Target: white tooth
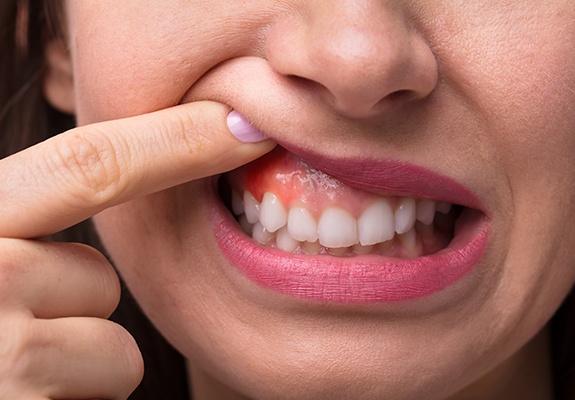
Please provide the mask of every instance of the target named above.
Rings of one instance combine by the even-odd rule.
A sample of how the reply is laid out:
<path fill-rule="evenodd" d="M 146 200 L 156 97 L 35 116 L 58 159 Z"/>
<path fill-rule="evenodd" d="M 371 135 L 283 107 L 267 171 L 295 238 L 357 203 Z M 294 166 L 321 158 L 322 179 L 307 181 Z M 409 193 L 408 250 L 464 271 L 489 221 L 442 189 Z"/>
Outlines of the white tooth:
<path fill-rule="evenodd" d="M 434 201 L 425 199 L 423 199 L 418 202 L 417 206 L 416 219 L 420 221 L 426 225 L 431 225 L 433 222 L 435 211 L 436 206 Z"/>
<path fill-rule="evenodd" d="M 415 223 L 416 217 L 416 203 L 414 198 L 406 197 L 402 198 L 398 206 L 395 211 L 395 230 L 398 234 L 402 234 L 409 231 L 413 227 Z"/>
<path fill-rule="evenodd" d="M 438 212 L 443 213 L 441 214 L 446 214 L 450 212 L 452 206 L 451 203 L 445 202 L 437 202 L 436 208 Z"/>
<path fill-rule="evenodd" d="M 277 247 L 285 251 L 289 252 L 293 252 L 298 246 L 300 242 L 291 237 L 288 231 L 287 227 L 283 227 L 277 232 L 276 241 Z"/>
<path fill-rule="evenodd" d="M 317 239 L 317 223 L 310 211 L 303 207 L 292 207 L 289 212 L 288 217 L 287 227 L 290 234 L 294 239 L 301 241 L 315 242 Z"/>
<path fill-rule="evenodd" d="M 233 191 L 232 190 L 231 199 L 232 210 L 234 214 L 234 215 L 238 216 L 244 213 L 244 204 L 242 199 L 237 192 Z"/>
<path fill-rule="evenodd" d="M 287 213 L 281 202 L 277 196 L 270 192 L 266 192 L 263 197 L 260 209 L 259 219 L 262 225 L 270 232 L 275 232 L 287 224 Z"/>
<path fill-rule="evenodd" d="M 366 208 L 358 220 L 359 242 L 364 246 L 376 244 L 393 238 L 395 231 L 395 223 L 393 210 L 387 201 L 382 199 L 375 202 Z"/>
<path fill-rule="evenodd" d="M 261 244 L 266 244 L 272 238 L 276 235 L 275 234 L 270 232 L 265 229 L 259 221 L 253 226 L 252 233 L 252 238 Z"/>
<path fill-rule="evenodd" d="M 256 223 L 259 219 L 260 209 L 261 207 L 259 202 L 255 198 L 249 191 L 245 191 L 243 197 L 244 207 L 244 211 L 248 222 L 252 224 Z"/>
<path fill-rule="evenodd" d="M 319 241 L 323 246 L 331 248 L 346 247 L 352 246 L 358 242 L 357 223 L 356 219 L 349 213 L 345 210 L 335 207 L 328 207 L 323 213 L 318 223 L 318 233 Z"/>

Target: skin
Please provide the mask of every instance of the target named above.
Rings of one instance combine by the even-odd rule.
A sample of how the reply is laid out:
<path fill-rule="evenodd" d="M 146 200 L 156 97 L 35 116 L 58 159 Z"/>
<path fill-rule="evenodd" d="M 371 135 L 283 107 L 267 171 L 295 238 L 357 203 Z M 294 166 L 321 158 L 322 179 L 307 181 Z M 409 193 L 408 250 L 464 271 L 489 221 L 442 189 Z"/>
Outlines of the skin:
<path fill-rule="evenodd" d="M 566 222 L 575 210 L 574 112 L 575 90 L 575 5 L 568 0 L 543 5 L 535 1 L 336 1 L 326 7 L 323 1 L 159 2 L 89 0 L 67 4 L 68 51 L 57 43 L 49 48 L 50 72 L 46 80 L 46 96 L 56 106 L 75 113 L 82 127 L 51 142 L 0 162 L 0 173 L 10 183 L 0 191 L 4 214 L 0 234 L 6 237 L 0 247 L 13 263 L 24 253 L 30 276 L 38 276 L 39 261 L 52 279 L 68 282 L 60 291 L 39 279 L 22 278 L 19 288 L 36 287 L 32 293 L 62 300 L 46 309 L 48 321 L 37 311 L 38 299 L 16 302 L 18 291 L 2 299 L 6 327 L 13 318 L 23 323 L 12 333 L 74 315 L 74 334 L 62 323 L 57 328 L 66 343 L 77 343 L 87 368 L 79 381 L 98 386 L 107 368 L 131 376 L 110 383 L 109 393 L 95 393 L 59 377 L 60 386 L 76 390 L 55 397 L 91 396 L 122 399 L 142 374 L 134 345 L 126 354 L 109 334 L 87 335 L 91 323 L 121 332 L 122 342 L 130 341 L 126 333 L 104 321 L 117 300 L 117 284 L 104 260 L 89 249 L 20 240 L 47 234 L 96 213 L 96 226 L 117 268 L 154 324 L 187 358 L 196 398 L 321 399 L 412 399 L 551 398 L 548 333 L 545 326 L 575 281 L 575 261 L 570 249 L 575 240 L 575 228 Z M 274 144 L 241 145 L 228 135 L 224 120 L 228 107 L 202 100 L 213 100 L 238 110 L 271 138 L 329 156 L 390 158 L 412 162 L 462 182 L 478 197 L 492 224 L 488 250 L 471 278 L 454 289 L 422 301 L 394 306 L 340 307 L 296 300 L 260 289 L 233 270 L 217 248 L 209 219 L 210 176 L 243 164 L 269 150 Z M 15 378 L 12 390 L 31 390 L 45 380 L 31 378 L 23 389 Z M 71 146 L 81 157 L 54 157 L 52 152 Z M 21 179 L 41 194 L 42 202 L 27 197 Z M 44 172 L 41 176 L 25 163 L 39 159 Z M 71 287 L 90 287 L 90 279 L 103 283 L 90 290 L 72 291 Z M 193 121 L 191 129 L 178 130 L 180 118 Z M 20 276 L 2 262 L 5 276 Z M 94 299 L 104 299 L 101 309 L 93 310 Z M 160 110 L 159 114 L 119 120 Z M 78 303 L 79 310 L 69 310 L 65 305 Z M 112 153 L 118 163 L 104 163 Z"/>

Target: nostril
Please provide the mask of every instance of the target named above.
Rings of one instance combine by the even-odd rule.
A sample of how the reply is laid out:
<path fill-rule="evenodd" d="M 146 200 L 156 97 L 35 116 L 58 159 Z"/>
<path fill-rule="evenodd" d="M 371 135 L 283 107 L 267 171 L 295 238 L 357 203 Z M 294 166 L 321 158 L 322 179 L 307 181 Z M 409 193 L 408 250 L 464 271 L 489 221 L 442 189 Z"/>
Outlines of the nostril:
<path fill-rule="evenodd" d="M 398 102 L 411 100 L 411 99 L 416 97 L 416 95 L 413 91 L 407 90 L 398 90 L 389 94 L 384 98 L 380 100 L 380 104 L 382 102 Z"/>

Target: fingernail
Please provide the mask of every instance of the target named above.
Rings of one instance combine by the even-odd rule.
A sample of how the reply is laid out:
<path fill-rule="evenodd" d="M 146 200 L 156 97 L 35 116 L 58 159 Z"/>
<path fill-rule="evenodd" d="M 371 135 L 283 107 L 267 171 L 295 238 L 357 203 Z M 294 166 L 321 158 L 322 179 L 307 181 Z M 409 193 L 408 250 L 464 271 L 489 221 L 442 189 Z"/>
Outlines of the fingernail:
<path fill-rule="evenodd" d="M 232 110 L 227 117 L 227 123 L 230 131 L 236 138 L 242 142 L 247 143 L 251 143 L 263 141 L 268 138 L 260 131 L 256 128 L 244 118 L 241 114 L 234 110 Z"/>

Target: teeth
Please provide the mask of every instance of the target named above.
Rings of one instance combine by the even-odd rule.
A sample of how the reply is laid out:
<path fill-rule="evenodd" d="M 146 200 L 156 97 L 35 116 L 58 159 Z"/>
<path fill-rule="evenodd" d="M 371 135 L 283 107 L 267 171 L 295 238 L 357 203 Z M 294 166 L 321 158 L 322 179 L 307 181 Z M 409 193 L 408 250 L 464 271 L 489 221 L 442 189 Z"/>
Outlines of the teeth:
<path fill-rule="evenodd" d="M 378 200 L 368 207 L 362 214 L 358 220 L 359 240 L 359 244 L 366 246 L 371 245 L 392 239 L 395 233 L 394 214 L 392 209 L 388 202 L 384 200 Z"/>
<path fill-rule="evenodd" d="M 250 192 L 244 191 L 243 201 L 245 209 L 244 210 L 247 221 L 252 224 L 256 223 L 259 219 L 260 209 L 260 204 Z"/>
<path fill-rule="evenodd" d="M 288 211 L 277 196 L 270 192 L 264 193 L 261 205 L 249 191 L 245 191 L 242 197 L 232 191 L 231 206 L 243 231 L 260 244 L 275 247 L 290 252 L 303 252 L 307 254 L 329 254 L 337 256 L 377 253 L 388 256 L 419 257 L 427 243 L 434 243 L 434 222 L 435 212 L 448 213 L 451 207 L 449 203 L 432 201 L 427 199 L 416 200 L 408 197 L 395 199 L 379 198 L 373 201 L 361 214 L 357 219 L 349 212 L 341 207 L 331 206 L 325 209 L 318 222 L 308 208 L 293 205 Z"/>
<path fill-rule="evenodd" d="M 276 243 L 277 247 L 285 251 L 289 252 L 293 252 L 298 246 L 300 242 L 291 237 L 286 226 L 282 227 L 277 233 L 276 239 Z"/>
<path fill-rule="evenodd" d="M 260 243 L 265 245 L 267 243 L 275 236 L 274 233 L 269 232 L 266 228 L 264 228 L 262 224 L 258 221 L 253 227 L 252 234 L 253 239 Z"/>
<path fill-rule="evenodd" d="M 348 211 L 335 207 L 328 207 L 323 213 L 318 223 L 318 233 L 319 241 L 323 246 L 331 248 L 348 247 L 358 243 L 357 224 L 356 220 Z"/>
<path fill-rule="evenodd" d="M 424 200 L 420 200 L 417 206 L 416 219 L 420 221 L 426 225 L 432 225 L 435 213 L 436 203 L 431 200 L 422 199 Z"/>
<path fill-rule="evenodd" d="M 281 202 L 277 196 L 270 192 L 266 192 L 263 197 L 260 209 L 259 219 L 262 225 L 270 232 L 275 232 L 287 224 L 287 213 Z"/>
<path fill-rule="evenodd" d="M 302 241 L 315 242 L 318 237 L 317 233 L 318 229 L 317 223 L 310 211 L 303 207 L 292 207 L 289 212 L 287 226 L 289 233 L 295 240 Z"/>
<path fill-rule="evenodd" d="M 395 212 L 395 231 L 400 235 L 407 232 L 414 226 L 416 219 L 416 204 L 415 199 L 407 197 L 401 199 L 399 204 Z"/>

